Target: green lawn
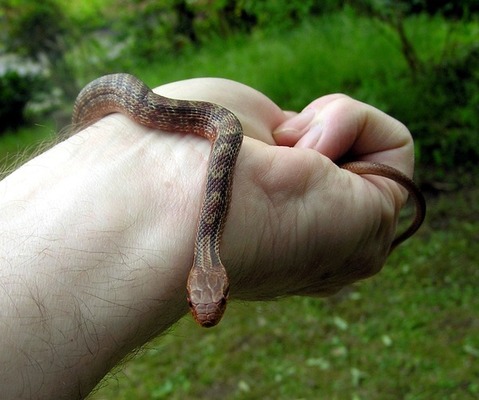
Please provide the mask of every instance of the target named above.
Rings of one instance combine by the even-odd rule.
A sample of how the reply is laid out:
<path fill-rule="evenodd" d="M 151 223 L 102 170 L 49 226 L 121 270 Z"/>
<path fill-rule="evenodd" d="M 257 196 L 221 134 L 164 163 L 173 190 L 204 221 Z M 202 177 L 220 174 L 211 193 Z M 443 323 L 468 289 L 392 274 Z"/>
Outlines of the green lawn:
<path fill-rule="evenodd" d="M 465 218 L 461 211 L 449 213 L 449 220 L 444 221 L 444 211 L 466 201 L 473 216 L 479 215 L 479 189 L 430 198 L 430 210 L 426 225 L 418 235 L 398 248 L 391 256 L 383 271 L 375 277 L 346 289 L 331 299 L 291 298 L 269 303 L 232 303 L 221 325 L 210 330 L 199 329 L 188 315 L 165 336 L 157 339 L 138 354 L 118 367 L 91 399 L 273 399 L 476 399 L 479 395 L 479 306 L 478 287 L 479 277 L 477 244 L 479 240 L 479 222 Z"/>
<path fill-rule="evenodd" d="M 428 195 L 429 212 L 425 225 L 415 237 L 398 248 L 391 256 L 383 271 L 375 277 L 358 284 L 329 299 L 291 298 L 268 303 L 231 303 L 220 326 L 209 330 L 199 329 L 188 315 L 169 332 L 126 360 L 103 382 L 90 399 L 347 399 L 355 400 L 394 399 L 474 399 L 479 397 L 479 205 L 479 189 L 472 189 Z M 173 61 L 169 59 L 147 67 L 140 65 L 130 70 L 152 85 L 197 76 L 221 76 L 241 81 L 264 92 L 285 108 L 300 109 L 314 98 L 326 93 L 343 91 L 388 111 L 387 96 L 395 96 L 395 85 L 401 86 L 399 77 L 408 70 L 393 35 L 369 22 L 343 14 L 307 23 L 288 34 L 260 35 L 213 43 L 207 48 Z M 424 56 L 433 56 L 442 46 L 430 46 L 447 39 L 443 22 L 412 20 L 408 26 Z M 0 138 L 0 154 L 13 153 L 39 138 L 51 137 L 52 128 L 48 125 L 42 128 Z"/>

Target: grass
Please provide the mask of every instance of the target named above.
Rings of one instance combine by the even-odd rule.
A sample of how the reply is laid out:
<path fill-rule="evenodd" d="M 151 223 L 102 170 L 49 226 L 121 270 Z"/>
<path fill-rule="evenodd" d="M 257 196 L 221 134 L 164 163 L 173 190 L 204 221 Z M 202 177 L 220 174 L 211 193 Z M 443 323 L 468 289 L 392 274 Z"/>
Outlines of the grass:
<path fill-rule="evenodd" d="M 479 264 L 479 189 L 429 195 L 429 214 L 425 225 L 417 235 L 393 252 L 382 272 L 373 278 L 357 284 L 329 299 L 290 298 L 267 303 L 231 303 L 220 326 L 209 330 L 198 329 L 190 317 L 184 318 L 167 334 L 155 340 L 121 365 L 105 379 L 89 399 L 317 399 L 403 399 L 407 400 L 438 399 L 473 399 L 479 396 Z M 238 37 L 224 41 L 215 41 L 207 48 L 185 56 L 178 61 L 167 60 L 147 68 L 140 65 L 129 70 L 154 86 L 164 82 L 198 76 L 220 76 L 241 81 L 265 93 L 285 108 L 300 109 L 313 99 L 324 93 L 342 91 L 387 110 L 386 94 L 393 89 L 398 76 L 408 72 L 396 41 L 390 32 L 382 30 L 373 23 L 343 13 L 307 23 L 292 32 L 269 35 L 258 33 L 251 38 Z M 438 37 L 446 39 L 444 21 L 411 20 L 409 27 L 423 50 L 424 58 L 439 55 Z M 11 136 L 1 138 L 0 147 L 10 153 L 20 148 L 20 143 L 30 143 L 33 134 L 26 131 L 13 140 Z M 47 127 L 40 136 L 50 134 Z"/>
<path fill-rule="evenodd" d="M 1 135 L 0 140 L 0 177 L 4 172 L 6 173 L 17 165 L 21 164 L 22 160 L 26 160 L 40 148 L 43 143 L 52 141 L 56 135 L 51 123 L 46 124 L 36 125 L 33 127 L 23 127 L 14 132 L 7 132 Z"/>
<path fill-rule="evenodd" d="M 185 318 L 166 336 L 158 339 L 136 357 L 120 367 L 105 386 L 92 395 L 91 399 L 126 399 L 130 398 L 177 399 L 311 399 L 316 398 L 339 399 L 472 399 L 479 395 L 477 380 L 479 376 L 479 336 L 477 284 L 479 278 L 477 249 L 469 244 L 478 242 L 479 223 L 455 222 L 451 230 L 431 231 L 437 214 L 435 200 L 424 232 L 396 250 L 382 272 L 374 278 L 360 283 L 329 299 L 292 298 L 270 303 L 232 304 L 221 326 L 207 331 L 196 327 L 190 317 Z M 478 190 L 470 196 L 478 200 Z"/>
<path fill-rule="evenodd" d="M 479 395 L 479 300 L 477 293 L 479 255 L 474 244 L 478 242 L 479 222 L 469 222 L 453 215 L 448 229 L 434 229 L 435 224 L 442 224 L 442 206 L 464 200 L 463 192 L 431 199 L 427 224 L 420 234 L 396 250 L 381 273 L 373 278 L 358 284 L 329 299 L 290 298 L 270 303 L 231 304 L 220 326 L 211 330 L 198 329 L 189 316 L 181 321 L 169 334 L 156 340 L 138 355 L 118 368 L 105 385 L 92 395 L 90 399 L 199 399 L 314 399 L 474 399 Z M 478 214 L 479 189 L 467 192 L 474 215 Z"/>
<path fill-rule="evenodd" d="M 404 71 L 406 67 L 396 43 L 390 45 L 391 38 L 380 34 L 383 32 L 379 26 L 367 20 L 354 18 L 347 14 L 335 14 L 327 18 L 305 22 L 298 30 L 270 35 L 261 32 L 249 37 L 238 36 L 221 40 L 213 40 L 208 47 L 173 62 L 160 63 L 155 66 L 132 68 L 133 72 L 141 76 L 151 85 L 193 77 L 216 76 L 233 79 L 254 87 L 267 95 L 283 107 L 290 109 L 300 110 L 310 101 L 319 95 L 342 90 L 361 98 L 360 84 L 362 81 L 391 79 L 399 70 Z M 394 71 L 389 67 L 395 65 Z"/>

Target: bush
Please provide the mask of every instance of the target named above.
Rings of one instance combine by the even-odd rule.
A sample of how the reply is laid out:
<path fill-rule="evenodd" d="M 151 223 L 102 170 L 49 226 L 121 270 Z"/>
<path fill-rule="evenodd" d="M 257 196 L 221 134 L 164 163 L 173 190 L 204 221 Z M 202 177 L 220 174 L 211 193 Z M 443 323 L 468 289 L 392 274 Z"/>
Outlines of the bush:
<path fill-rule="evenodd" d="M 54 59 L 62 57 L 64 50 L 64 45 L 62 39 L 68 32 L 67 25 L 67 18 L 56 1 L 52 0 L 44 0 L 40 2 L 33 0 L 0 0 L 3 9 L 5 42 L 6 50 L 40 62 L 43 56 L 49 59 Z"/>
<path fill-rule="evenodd" d="M 434 165 L 434 171 L 430 171 L 430 175 L 440 178 L 445 173 L 458 167 L 467 168 L 475 167 L 479 158 L 479 48 L 472 48 L 462 57 L 446 60 L 439 64 L 425 66 L 423 72 L 418 75 L 414 81 L 406 80 L 404 86 L 400 89 L 402 93 L 395 97 L 391 96 L 389 112 L 407 124 L 415 138 L 418 160 L 422 165 Z"/>
<path fill-rule="evenodd" d="M 323 14 L 341 8 L 343 0 L 330 0 L 324 1 L 319 5 L 315 0 L 286 0 L 261 2 L 248 0 L 227 1 L 223 0 L 198 1 L 176 0 L 166 0 L 159 2 L 155 0 L 136 0 L 127 2 L 126 12 L 118 20 L 115 28 L 116 32 L 122 32 L 119 36 L 119 40 L 127 41 L 132 55 L 138 58 L 149 61 L 157 59 L 163 54 L 179 54 L 184 49 L 208 43 L 213 38 L 224 38 L 240 33 L 249 33 L 256 29 L 281 31 L 297 26 L 301 21 L 313 15 Z"/>
<path fill-rule="evenodd" d="M 31 101 L 40 90 L 44 89 L 45 84 L 44 80 L 37 75 L 29 73 L 23 74 L 13 70 L 8 70 L 0 78 L 0 134 L 9 129 L 17 128 L 25 122 L 25 107 L 29 101 Z"/>
<path fill-rule="evenodd" d="M 78 38 L 78 33 L 68 16 L 57 0 L 44 0 L 40 2 L 35 0 L 0 0 L 3 29 L 0 34 L 6 52 L 11 53 L 35 63 L 40 64 L 44 71 L 50 74 L 52 82 L 60 89 L 65 98 L 72 98 L 79 90 L 75 85 L 75 79 L 72 79 L 72 67 L 67 63 L 66 55 Z"/>

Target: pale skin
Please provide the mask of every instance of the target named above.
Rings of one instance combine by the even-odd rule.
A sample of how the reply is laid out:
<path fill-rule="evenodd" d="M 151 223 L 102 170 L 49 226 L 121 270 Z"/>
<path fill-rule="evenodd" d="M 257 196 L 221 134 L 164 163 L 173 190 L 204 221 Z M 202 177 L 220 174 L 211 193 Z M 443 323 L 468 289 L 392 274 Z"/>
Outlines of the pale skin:
<path fill-rule="evenodd" d="M 115 113 L 39 155 L 0 182 L 0 261 L 0 392 L 5 399 L 83 399 L 121 358 L 161 333 L 187 313 L 186 280 L 192 262 L 196 223 L 200 206 L 210 146 L 205 138 L 149 130 Z M 171 97 L 212 101 L 231 109 L 240 119 L 246 134 L 236 168 L 231 207 L 221 246 L 222 258 L 230 278 L 230 299 L 266 300 L 290 294 L 328 296 L 351 282 L 376 274 L 385 262 L 394 235 L 398 213 L 407 196 L 396 183 L 380 177 L 358 176 L 338 168 L 334 161 L 347 154 L 351 160 L 367 160 L 388 164 L 411 176 L 413 169 L 413 141 L 404 125 L 376 109 L 340 94 L 315 99 L 301 114 L 285 112 L 257 91 L 229 80 L 199 79 L 161 86 L 156 92 Z M 228 324 L 228 310 L 221 324 Z"/>

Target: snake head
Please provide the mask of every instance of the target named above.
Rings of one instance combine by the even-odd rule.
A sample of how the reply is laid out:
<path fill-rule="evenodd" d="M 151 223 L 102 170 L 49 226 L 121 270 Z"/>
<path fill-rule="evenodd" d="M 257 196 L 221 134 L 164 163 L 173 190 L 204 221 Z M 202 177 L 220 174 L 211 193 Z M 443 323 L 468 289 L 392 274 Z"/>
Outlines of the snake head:
<path fill-rule="evenodd" d="M 187 286 L 188 290 L 188 304 L 195 320 L 203 327 L 212 327 L 218 324 L 222 317 L 226 308 L 229 289 L 229 283 L 223 266 L 212 268 L 207 272 L 203 269 L 199 268 L 192 268 L 188 278 L 188 282 Z"/>

